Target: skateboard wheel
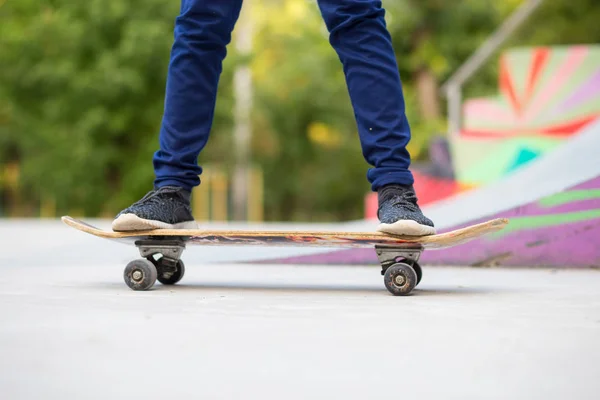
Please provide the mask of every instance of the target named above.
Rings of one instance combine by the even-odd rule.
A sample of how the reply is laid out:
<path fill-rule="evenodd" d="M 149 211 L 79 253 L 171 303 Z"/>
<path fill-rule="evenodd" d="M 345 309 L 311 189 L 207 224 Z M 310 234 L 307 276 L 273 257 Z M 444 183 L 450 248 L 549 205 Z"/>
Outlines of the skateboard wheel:
<path fill-rule="evenodd" d="M 178 260 L 176 265 L 177 269 L 174 273 L 167 277 L 161 273 L 157 278 L 159 282 L 165 285 L 171 285 L 175 284 L 181 280 L 185 273 L 185 266 L 182 260 Z M 160 259 L 158 262 L 160 263 Z M 160 266 L 159 269 L 160 271 Z"/>
<path fill-rule="evenodd" d="M 417 276 L 416 286 L 419 284 L 422 279 L 423 273 L 421 266 L 416 262 L 415 261 L 412 265 L 412 267 L 414 270 Z"/>
<path fill-rule="evenodd" d="M 407 295 L 413 290 L 417 283 L 417 274 L 413 268 L 410 265 L 402 263 L 396 263 L 387 268 L 384 275 L 384 283 L 389 292 L 397 296 Z"/>
<path fill-rule="evenodd" d="M 148 290 L 155 284 L 157 277 L 157 269 L 153 263 L 146 259 L 138 259 L 128 263 L 124 271 L 124 279 L 127 286 L 134 290 Z"/>

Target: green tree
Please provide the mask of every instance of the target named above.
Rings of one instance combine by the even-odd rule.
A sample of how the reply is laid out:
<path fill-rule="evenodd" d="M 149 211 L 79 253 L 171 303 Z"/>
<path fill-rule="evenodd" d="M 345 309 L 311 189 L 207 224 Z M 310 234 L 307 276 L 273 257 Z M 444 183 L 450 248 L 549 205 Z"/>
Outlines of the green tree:
<path fill-rule="evenodd" d="M 0 39 L 0 57 L 3 63 L 0 77 L 2 146 L 0 162 L 17 158 L 21 167 L 21 189 L 27 202 L 36 204 L 44 197 L 55 197 L 59 211 L 68 211 L 69 207 L 80 208 L 88 215 L 97 215 L 102 212 L 112 213 L 133 200 L 150 187 L 153 177 L 151 158 L 158 145 L 158 131 L 163 109 L 165 80 L 173 34 L 173 23 L 179 8 L 177 3 L 154 0 L 110 1 L 96 0 L 77 2 L 65 0 L 21 0 L 6 2 L 1 8 Z M 220 105 L 215 117 L 215 132 L 230 124 L 230 113 L 222 107 L 230 107 L 230 95 L 227 86 L 229 76 L 225 74 Z M 222 140 L 216 135 L 212 150 L 217 151 Z"/>
<path fill-rule="evenodd" d="M 593 0 L 546 0 L 540 7 L 507 43 L 504 47 L 521 46 L 538 46 L 575 45 L 579 44 L 590 45 L 597 45 L 600 41 L 600 25 L 598 21 L 600 14 L 600 2 Z"/>

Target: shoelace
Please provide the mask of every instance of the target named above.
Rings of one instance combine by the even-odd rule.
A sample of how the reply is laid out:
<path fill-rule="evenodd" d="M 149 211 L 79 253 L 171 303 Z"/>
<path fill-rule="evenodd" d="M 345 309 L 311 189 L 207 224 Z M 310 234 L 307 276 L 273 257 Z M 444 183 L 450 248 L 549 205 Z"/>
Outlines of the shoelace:
<path fill-rule="evenodd" d="M 155 198 L 160 194 L 171 193 L 177 193 L 178 189 L 171 188 L 167 187 L 163 187 L 155 191 L 151 191 L 147 193 L 147 194 L 134 204 L 135 205 L 140 205 L 146 203 L 158 203 L 159 199 Z"/>
<path fill-rule="evenodd" d="M 412 211 L 418 211 L 417 202 L 417 198 L 415 193 L 409 190 L 408 190 L 396 195 L 392 198 L 392 205 L 395 206 L 400 205 Z"/>

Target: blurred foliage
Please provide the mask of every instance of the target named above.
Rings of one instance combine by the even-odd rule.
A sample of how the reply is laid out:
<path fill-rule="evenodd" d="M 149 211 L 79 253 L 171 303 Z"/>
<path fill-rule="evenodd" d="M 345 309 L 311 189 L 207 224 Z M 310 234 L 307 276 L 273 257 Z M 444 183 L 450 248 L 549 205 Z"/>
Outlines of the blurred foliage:
<path fill-rule="evenodd" d="M 169 55 L 173 37 L 173 24 L 180 7 L 177 1 L 141 0 L 89 0 L 81 3 L 70 0 L 0 0 L 0 165 L 20 164 L 19 199 L 34 216 L 42 199 L 53 198 L 59 215 L 79 208 L 86 216 L 111 215 L 139 198 L 151 187 L 153 176 L 151 157 L 157 148 Z M 314 1 L 298 0 L 278 1 L 256 0 L 252 10 L 256 28 L 254 51 L 250 61 L 254 78 L 254 94 L 252 160 L 265 171 L 265 215 L 268 220 L 343 220 L 362 217 L 363 195 L 370 189 L 365 177 L 368 166 L 362 156 L 355 123 L 339 59 L 328 43 L 328 35 Z M 413 136 L 410 150 L 415 160 L 426 158 L 429 139 L 445 130 L 444 99 L 435 91 L 423 90 L 418 81 L 440 85 L 522 1 L 462 0 L 396 0 L 384 2 L 402 77 Z M 600 7 L 597 0 L 553 0 L 547 2 L 506 46 L 549 44 L 592 43 L 600 41 L 600 27 L 596 21 Z M 233 70 L 242 60 L 230 45 L 221 80 L 211 139 L 199 161 L 233 166 L 232 138 Z M 496 89 L 497 73 L 495 58 L 466 86 L 466 95 L 490 94 Z"/>

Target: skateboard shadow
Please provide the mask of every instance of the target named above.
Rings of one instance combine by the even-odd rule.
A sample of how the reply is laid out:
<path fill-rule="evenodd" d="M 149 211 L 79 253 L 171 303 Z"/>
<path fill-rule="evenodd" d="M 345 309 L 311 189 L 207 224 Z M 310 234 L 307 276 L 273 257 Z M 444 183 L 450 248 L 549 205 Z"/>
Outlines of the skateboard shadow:
<path fill-rule="evenodd" d="M 382 285 L 345 285 L 323 284 L 277 284 L 229 282 L 220 282 L 202 283 L 193 283 L 179 284 L 172 286 L 165 286 L 157 283 L 151 290 L 154 291 L 180 291 L 185 292 L 189 291 L 216 290 L 247 291 L 298 292 L 364 293 L 377 293 L 392 296 Z M 497 292 L 497 288 L 493 290 L 488 288 L 474 287 L 429 287 L 425 285 L 414 289 L 409 296 L 450 296 L 491 294 L 493 292 Z"/>

